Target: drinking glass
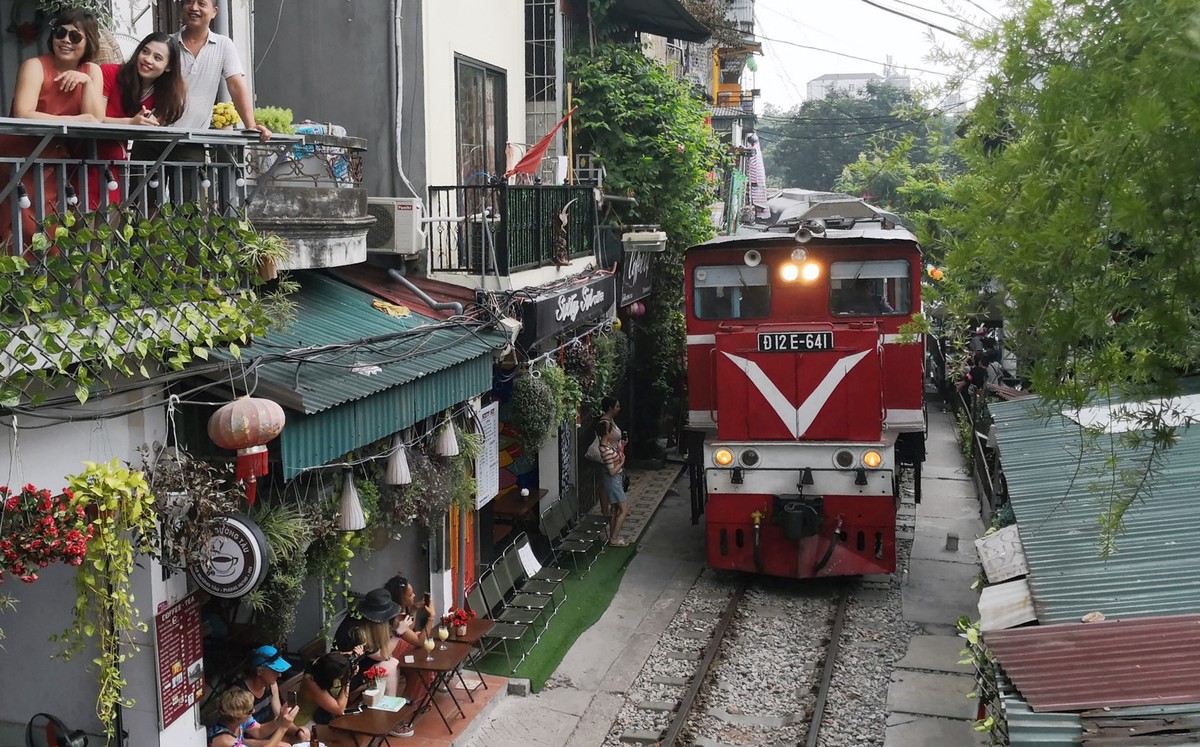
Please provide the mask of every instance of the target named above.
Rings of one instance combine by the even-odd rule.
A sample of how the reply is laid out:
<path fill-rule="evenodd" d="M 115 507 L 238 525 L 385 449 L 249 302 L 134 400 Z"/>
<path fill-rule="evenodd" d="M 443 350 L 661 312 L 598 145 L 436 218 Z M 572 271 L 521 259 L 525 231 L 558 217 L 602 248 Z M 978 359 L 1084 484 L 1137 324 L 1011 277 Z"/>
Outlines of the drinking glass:
<path fill-rule="evenodd" d="M 445 643 L 449 636 L 449 631 L 446 625 L 442 623 L 437 630 L 437 636 L 441 642 L 438 650 L 447 650 L 447 647 Z"/>
<path fill-rule="evenodd" d="M 429 637 L 424 640 L 423 645 L 424 648 L 427 652 L 426 661 L 433 661 L 434 658 L 432 652 L 436 645 L 432 637 Z"/>

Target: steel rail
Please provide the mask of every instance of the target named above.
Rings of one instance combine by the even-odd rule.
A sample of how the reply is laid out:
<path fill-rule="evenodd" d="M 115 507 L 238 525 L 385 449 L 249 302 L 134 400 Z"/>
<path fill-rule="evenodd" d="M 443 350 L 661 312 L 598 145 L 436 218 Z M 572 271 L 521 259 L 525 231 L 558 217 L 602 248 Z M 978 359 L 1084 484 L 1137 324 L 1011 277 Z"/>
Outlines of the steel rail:
<path fill-rule="evenodd" d="M 727 629 L 743 598 L 747 585 L 744 575 L 739 581 L 734 593 L 729 600 L 707 645 L 697 671 L 693 676 L 667 729 L 658 743 L 658 747 L 674 747 L 679 735 L 686 723 L 701 688 L 718 651 Z"/>
<path fill-rule="evenodd" d="M 828 649 L 817 696 L 810 721 L 805 747 L 817 747 L 824 713 L 835 664 L 840 646 L 840 640 L 850 597 L 850 589 L 847 587 L 842 589 L 830 637 L 830 641 Z"/>

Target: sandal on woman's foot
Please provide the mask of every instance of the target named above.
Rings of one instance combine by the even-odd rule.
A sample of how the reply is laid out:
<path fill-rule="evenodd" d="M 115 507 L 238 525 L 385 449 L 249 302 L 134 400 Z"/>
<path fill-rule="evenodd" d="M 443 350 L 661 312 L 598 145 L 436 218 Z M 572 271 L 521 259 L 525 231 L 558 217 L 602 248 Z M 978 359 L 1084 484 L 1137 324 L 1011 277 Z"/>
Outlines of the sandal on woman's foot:
<path fill-rule="evenodd" d="M 610 539 L 609 544 L 614 547 L 626 547 L 629 545 L 629 541 L 625 539 L 621 538 L 615 539 Z"/>
<path fill-rule="evenodd" d="M 394 728 L 389 732 L 388 736 L 399 738 L 411 738 L 414 734 L 414 728 L 410 725 L 401 724 Z"/>

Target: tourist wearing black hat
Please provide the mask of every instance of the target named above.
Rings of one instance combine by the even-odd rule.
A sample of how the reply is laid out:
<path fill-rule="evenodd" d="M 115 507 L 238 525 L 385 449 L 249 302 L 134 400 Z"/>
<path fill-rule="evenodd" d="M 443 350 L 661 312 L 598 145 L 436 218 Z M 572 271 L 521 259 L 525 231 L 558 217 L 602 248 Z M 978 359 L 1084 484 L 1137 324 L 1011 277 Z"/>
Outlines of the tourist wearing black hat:
<path fill-rule="evenodd" d="M 373 666 L 382 666 L 386 672 L 385 685 L 385 695 L 396 696 L 398 688 L 397 660 L 391 655 L 399 638 L 393 635 L 401 609 L 384 587 L 372 590 L 355 603 L 335 633 L 334 640 L 335 649 L 339 651 L 349 651 L 355 648 L 358 639 L 353 631 L 357 626 L 364 635 L 365 641 L 363 654 L 358 660 L 356 669 L 360 673 Z"/>

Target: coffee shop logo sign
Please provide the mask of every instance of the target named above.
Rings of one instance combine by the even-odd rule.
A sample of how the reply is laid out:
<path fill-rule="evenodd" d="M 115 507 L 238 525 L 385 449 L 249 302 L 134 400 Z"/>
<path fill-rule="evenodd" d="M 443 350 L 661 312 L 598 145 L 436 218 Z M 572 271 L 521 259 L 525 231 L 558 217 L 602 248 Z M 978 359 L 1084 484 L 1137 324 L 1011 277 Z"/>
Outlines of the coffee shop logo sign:
<path fill-rule="evenodd" d="M 575 321 L 580 312 L 589 310 L 597 305 L 605 302 L 605 294 L 603 290 L 598 290 L 591 287 L 584 287 L 580 291 L 559 297 L 558 302 L 558 308 L 555 314 L 555 320 L 560 322 Z"/>

